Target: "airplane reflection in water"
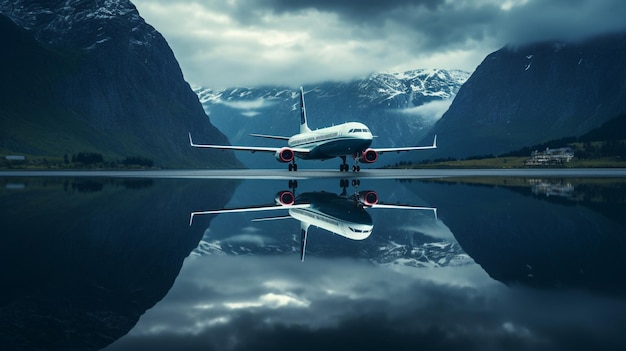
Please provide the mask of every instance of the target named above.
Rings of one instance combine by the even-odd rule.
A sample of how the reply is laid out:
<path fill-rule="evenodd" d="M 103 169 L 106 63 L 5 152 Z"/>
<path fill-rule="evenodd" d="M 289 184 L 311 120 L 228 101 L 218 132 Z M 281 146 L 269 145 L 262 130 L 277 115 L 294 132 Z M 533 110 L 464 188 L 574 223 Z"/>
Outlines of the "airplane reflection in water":
<path fill-rule="evenodd" d="M 402 205 L 380 204 L 378 194 L 372 190 L 360 191 L 356 190 L 352 196 L 347 194 L 347 180 L 342 180 L 343 193 L 339 194 L 324 191 L 306 192 L 296 196 L 295 191 L 297 184 L 296 180 L 288 182 L 292 190 L 282 190 L 276 194 L 274 204 L 248 207 L 202 211 L 192 212 L 190 218 L 190 226 L 195 216 L 213 214 L 254 212 L 288 210 L 288 215 L 252 219 L 256 222 L 289 219 L 293 218 L 299 221 L 301 226 L 301 261 L 304 261 L 309 227 L 314 226 L 352 240 L 364 240 L 370 236 L 374 227 L 372 219 L 366 209 L 426 210 L 432 211 L 436 220 L 437 216 L 437 209 L 433 207 Z M 353 186 L 360 182 L 353 180 Z"/>

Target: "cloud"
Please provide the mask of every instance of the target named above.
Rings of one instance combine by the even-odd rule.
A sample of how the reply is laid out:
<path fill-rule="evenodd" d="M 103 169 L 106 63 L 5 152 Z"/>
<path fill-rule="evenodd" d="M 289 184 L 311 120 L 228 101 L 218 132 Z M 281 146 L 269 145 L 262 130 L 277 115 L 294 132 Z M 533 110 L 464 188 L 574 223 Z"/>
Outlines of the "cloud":
<path fill-rule="evenodd" d="M 486 55 L 509 43 L 520 45 L 528 42 L 555 39 L 576 40 L 607 32 L 624 30 L 626 26 L 621 14 L 626 13 L 626 3 L 618 0 L 603 1 L 587 0 L 504 0 L 453 1 L 449 0 L 337 1 L 326 0 L 308 1 L 269 0 L 243 1 L 135 0 L 141 15 L 166 37 L 182 67 L 186 79 L 195 84 L 216 88 L 273 84 L 295 86 L 329 80 L 344 80 L 374 72 L 423 68 L 454 68 L 473 71 Z"/>
<path fill-rule="evenodd" d="M 452 102 L 452 99 L 446 99 L 444 100 L 438 100 L 432 101 L 416 107 L 407 108 L 399 111 L 400 113 L 408 115 L 416 115 L 434 121 L 440 119 L 442 115 L 446 112 Z"/>

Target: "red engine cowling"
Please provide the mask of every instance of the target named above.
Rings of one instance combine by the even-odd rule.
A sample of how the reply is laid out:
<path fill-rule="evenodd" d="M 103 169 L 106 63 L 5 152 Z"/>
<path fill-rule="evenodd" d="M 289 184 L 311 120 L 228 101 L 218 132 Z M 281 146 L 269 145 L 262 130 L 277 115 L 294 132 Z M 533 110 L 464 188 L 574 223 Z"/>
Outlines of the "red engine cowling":
<path fill-rule="evenodd" d="M 359 162 L 368 163 L 372 163 L 376 162 L 378 158 L 378 154 L 375 150 L 371 149 L 366 149 L 368 150 L 363 151 L 359 157 L 357 158 Z"/>
<path fill-rule="evenodd" d="M 370 207 L 377 204 L 378 202 L 378 196 L 376 192 L 375 191 L 367 190 L 369 191 L 365 191 L 359 192 L 359 200 L 361 204 L 365 206 Z"/>
<path fill-rule="evenodd" d="M 295 201 L 295 197 L 293 193 L 290 191 L 281 191 L 276 194 L 275 198 L 275 202 L 277 205 L 288 206 L 293 205 Z"/>
<path fill-rule="evenodd" d="M 294 151 L 291 149 L 286 147 L 279 150 L 275 153 L 275 157 L 279 162 L 286 163 L 290 162 L 294 159 L 295 155 Z"/>

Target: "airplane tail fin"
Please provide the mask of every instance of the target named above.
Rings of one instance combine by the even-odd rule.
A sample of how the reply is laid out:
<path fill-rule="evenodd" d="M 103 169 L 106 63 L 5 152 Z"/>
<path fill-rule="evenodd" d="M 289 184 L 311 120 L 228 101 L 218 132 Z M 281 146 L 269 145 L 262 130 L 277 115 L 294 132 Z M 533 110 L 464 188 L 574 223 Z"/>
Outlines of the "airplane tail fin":
<path fill-rule="evenodd" d="M 306 247 L 308 232 L 309 225 L 304 223 L 305 222 L 301 222 L 301 250 L 300 257 L 302 262 L 304 262 Z"/>
<path fill-rule="evenodd" d="M 308 126 L 306 116 L 306 109 L 304 99 L 304 94 L 303 87 L 300 87 L 300 110 L 301 118 L 300 129 L 300 133 L 310 132 L 311 131 L 309 127 Z"/>

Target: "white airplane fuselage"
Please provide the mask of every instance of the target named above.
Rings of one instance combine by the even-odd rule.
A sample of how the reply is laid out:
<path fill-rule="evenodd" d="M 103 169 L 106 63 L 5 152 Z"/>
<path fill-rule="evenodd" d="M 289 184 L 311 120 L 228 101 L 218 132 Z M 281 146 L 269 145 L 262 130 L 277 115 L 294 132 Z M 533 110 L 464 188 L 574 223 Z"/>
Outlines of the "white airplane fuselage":
<path fill-rule="evenodd" d="M 362 123 L 356 122 L 349 122 L 339 125 L 315 130 L 297 134 L 288 139 L 288 143 L 289 147 L 294 148 L 307 149 L 311 151 L 307 153 L 303 153 L 295 152 L 296 156 L 303 159 L 328 159 L 348 155 L 357 155 L 368 148 L 372 144 L 373 137 L 368 127 Z"/>
<path fill-rule="evenodd" d="M 252 136 L 287 141 L 287 145 L 282 147 L 225 145 L 209 144 L 195 144 L 189 132 L 189 142 L 192 147 L 215 149 L 273 153 L 277 161 L 283 163 L 289 163 L 288 167 L 289 171 L 297 171 L 296 158 L 311 160 L 324 160 L 339 157 L 343 160 L 339 171 L 348 171 L 349 167 L 346 161 L 348 156 L 354 157 L 354 164 L 352 170 L 356 172 L 360 170 L 359 162 L 366 163 L 373 163 L 377 161 L 379 153 L 436 149 L 436 135 L 431 146 L 419 146 L 376 148 L 371 148 L 373 137 L 371 132 L 367 126 L 359 122 L 349 122 L 334 126 L 313 130 L 308 127 L 304 99 L 304 89 L 300 87 L 300 133 L 290 137 L 284 136 L 257 134 L 251 134 Z"/>
<path fill-rule="evenodd" d="M 352 240 L 363 240 L 369 237 L 373 229 L 373 224 L 370 216 L 361 208 L 354 206 L 354 212 L 350 217 L 342 216 L 343 218 L 333 216 L 326 213 L 315 207 L 309 208 L 295 208 L 289 209 L 290 216 L 307 225 L 312 225 Z"/>

